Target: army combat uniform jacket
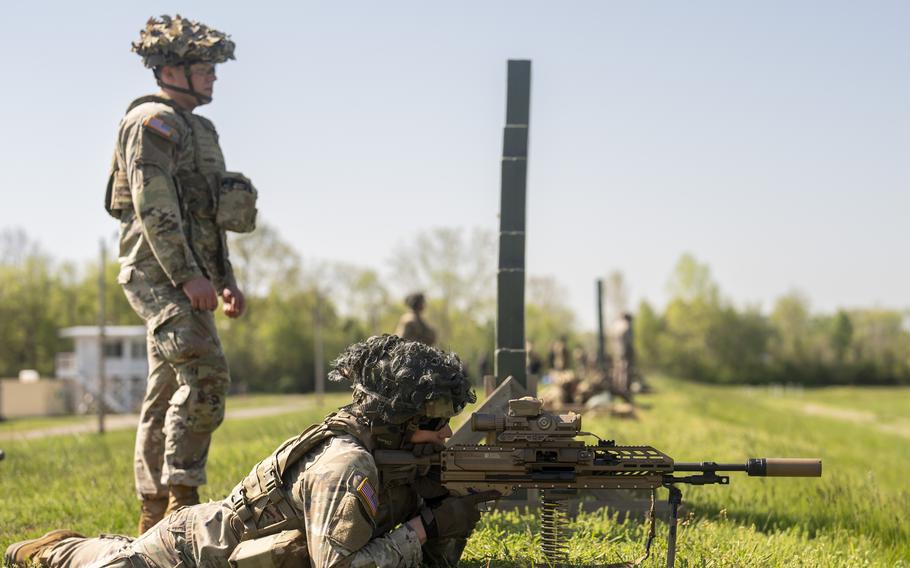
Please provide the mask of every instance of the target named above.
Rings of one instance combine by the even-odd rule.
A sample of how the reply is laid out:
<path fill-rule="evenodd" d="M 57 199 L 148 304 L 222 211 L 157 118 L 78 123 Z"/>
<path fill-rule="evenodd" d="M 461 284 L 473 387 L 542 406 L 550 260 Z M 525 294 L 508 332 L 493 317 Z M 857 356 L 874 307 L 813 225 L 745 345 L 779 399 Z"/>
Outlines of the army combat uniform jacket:
<path fill-rule="evenodd" d="M 180 286 L 195 277 L 206 276 L 218 291 L 236 282 L 228 255 L 224 229 L 217 225 L 219 189 L 227 172 L 214 125 L 208 119 L 177 107 L 168 99 L 157 96 L 146 96 L 133 102 L 120 125 L 109 189 L 109 211 L 121 221 L 120 242 L 121 284 L 129 283 L 136 272 L 152 291 L 146 294 L 139 290 L 130 297 L 131 305 L 153 328 L 182 310 L 188 311 L 188 301 Z"/>
<path fill-rule="evenodd" d="M 402 315 L 397 326 L 395 334 L 404 339 L 410 341 L 417 341 L 430 346 L 434 346 L 436 339 L 436 332 L 430 325 L 426 323 L 420 315 L 412 311 Z"/>
<path fill-rule="evenodd" d="M 418 567 L 422 561 L 456 564 L 461 551 L 452 540 L 429 541 L 421 548 L 417 534 L 404 523 L 415 516 L 423 502 L 421 487 L 425 479 L 415 465 L 379 471 L 372 456 L 372 439 L 357 428 L 353 418 L 342 413 L 280 445 L 279 449 L 256 466 L 225 500 L 180 509 L 136 540 L 125 537 L 73 538 L 63 540 L 44 554 L 42 560 L 50 568 L 86 566 L 136 568 L 247 566 L 380 567 Z M 295 454 L 309 447 L 299 458 Z"/>

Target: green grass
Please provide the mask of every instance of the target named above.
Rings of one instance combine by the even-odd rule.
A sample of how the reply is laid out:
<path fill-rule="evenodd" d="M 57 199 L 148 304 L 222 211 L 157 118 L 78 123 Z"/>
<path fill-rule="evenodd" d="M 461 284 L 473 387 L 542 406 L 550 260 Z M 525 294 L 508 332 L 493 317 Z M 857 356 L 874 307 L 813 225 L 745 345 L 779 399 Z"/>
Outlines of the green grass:
<path fill-rule="evenodd" d="M 584 416 L 584 428 L 621 443 L 649 443 L 680 461 L 743 461 L 748 457 L 807 456 L 825 460 L 822 479 L 760 479 L 732 473 L 730 486 L 683 487 L 687 515 L 680 529 L 677 567 L 910 567 L 910 494 L 906 480 L 910 465 L 910 438 L 903 432 L 903 409 L 910 408 L 910 390 L 837 388 L 824 390 L 725 388 L 654 378 L 657 394 L 639 397 L 644 406 L 637 420 L 617 420 L 602 416 Z M 69 527 L 91 534 L 106 532 L 133 534 L 138 507 L 132 488 L 131 458 L 133 431 L 3 442 L 8 458 L 0 464 L 0 544 L 41 534 L 50 528 Z M 261 458 L 283 441 L 346 401 L 345 395 L 327 395 L 322 408 L 302 403 L 300 411 L 266 418 L 229 421 L 216 432 L 209 464 L 209 484 L 202 491 L 203 499 L 220 499 Z M 530 566 L 539 561 L 539 524 L 531 511 L 486 514 L 467 547 L 463 563 L 472 566 Z M 642 553 L 645 527 L 640 521 L 617 522 L 607 511 L 580 515 L 571 523 L 570 558 L 575 563 L 596 565 L 633 559 Z M 660 521 L 652 555 L 643 566 L 662 566 L 667 526 Z M 279 397 L 275 401 L 304 400 Z"/>

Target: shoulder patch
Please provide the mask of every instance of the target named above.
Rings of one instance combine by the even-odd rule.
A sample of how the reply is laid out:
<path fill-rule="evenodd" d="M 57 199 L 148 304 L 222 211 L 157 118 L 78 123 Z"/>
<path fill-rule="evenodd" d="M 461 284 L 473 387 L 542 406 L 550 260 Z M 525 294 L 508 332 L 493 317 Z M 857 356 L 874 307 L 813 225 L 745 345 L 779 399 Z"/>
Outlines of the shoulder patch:
<path fill-rule="evenodd" d="M 357 496 L 371 516 L 375 518 L 378 510 L 378 495 L 370 482 L 368 477 L 357 474 L 352 480 L 355 487 Z"/>
<path fill-rule="evenodd" d="M 152 116 L 143 121 L 143 126 L 150 131 L 170 141 L 176 141 L 178 134 L 177 129 L 167 123 L 162 119 L 157 116 Z"/>

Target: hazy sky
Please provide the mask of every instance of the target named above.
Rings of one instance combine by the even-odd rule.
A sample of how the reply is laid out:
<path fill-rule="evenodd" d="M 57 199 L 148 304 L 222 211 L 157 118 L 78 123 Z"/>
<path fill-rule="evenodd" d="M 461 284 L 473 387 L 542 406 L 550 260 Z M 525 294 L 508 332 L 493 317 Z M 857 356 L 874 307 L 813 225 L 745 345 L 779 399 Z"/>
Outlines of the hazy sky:
<path fill-rule="evenodd" d="M 910 2 L 851 1 L 577 2 L 494 1 L 170 2 L 33 2 L 6 3 L 0 45 L 3 66 L 0 229 L 21 226 L 57 258 L 94 259 L 99 238 L 112 235 L 117 225 L 102 211 L 102 196 L 117 123 L 130 100 L 155 89 L 151 76 L 128 46 L 150 15 L 178 12 L 229 32 L 237 43 L 237 60 L 220 67 L 215 102 L 200 111 L 218 125 L 229 169 L 245 172 L 259 187 L 261 219 L 277 228 L 306 258 L 338 260 L 383 269 L 392 250 L 422 229 L 443 226 L 498 228 L 499 172 L 507 58 L 533 59 L 527 267 L 532 275 L 557 275 L 585 326 L 592 324 L 593 279 L 614 269 L 624 271 L 633 296 L 663 304 L 668 274 L 686 250 L 710 265 L 724 292 L 736 301 L 770 307 L 773 299 L 794 288 L 807 293 L 817 311 L 856 306 L 910 307 L 910 268 L 906 262 L 910 230 Z"/>

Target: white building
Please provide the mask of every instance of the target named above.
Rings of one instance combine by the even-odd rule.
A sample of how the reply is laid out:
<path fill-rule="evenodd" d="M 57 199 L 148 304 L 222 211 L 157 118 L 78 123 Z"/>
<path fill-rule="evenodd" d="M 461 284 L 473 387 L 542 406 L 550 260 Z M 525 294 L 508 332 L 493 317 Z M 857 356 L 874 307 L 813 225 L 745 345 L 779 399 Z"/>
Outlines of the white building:
<path fill-rule="evenodd" d="M 132 412 L 139 409 L 144 396 L 148 372 L 146 348 L 146 330 L 144 326 L 105 326 L 104 358 L 106 381 L 106 406 L 112 412 Z M 77 326 L 60 330 L 60 336 L 74 340 L 74 351 L 69 353 L 57 353 L 55 364 L 57 378 L 72 380 L 81 392 L 76 401 L 76 411 L 85 411 L 93 406 L 99 391 L 99 326 Z"/>

